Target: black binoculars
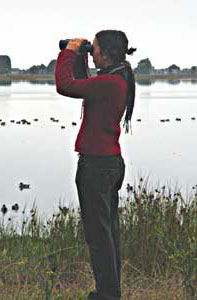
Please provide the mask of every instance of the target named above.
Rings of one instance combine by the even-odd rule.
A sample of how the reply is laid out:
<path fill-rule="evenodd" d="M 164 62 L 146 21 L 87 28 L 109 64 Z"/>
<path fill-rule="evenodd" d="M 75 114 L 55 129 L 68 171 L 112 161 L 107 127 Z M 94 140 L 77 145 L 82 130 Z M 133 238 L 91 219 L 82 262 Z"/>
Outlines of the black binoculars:
<path fill-rule="evenodd" d="M 91 56 L 92 54 L 93 56 L 93 49 L 94 51 L 92 44 L 88 41 L 84 41 L 81 45 L 80 50 L 79 48 L 79 52 L 82 54 L 85 54 L 89 52 Z M 63 40 L 60 40 L 59 42 L 59 46 L 60 50 L 61 50 L 65 49 L 68 44 L 70 40 L 71 39 L 67 39 Z"/>

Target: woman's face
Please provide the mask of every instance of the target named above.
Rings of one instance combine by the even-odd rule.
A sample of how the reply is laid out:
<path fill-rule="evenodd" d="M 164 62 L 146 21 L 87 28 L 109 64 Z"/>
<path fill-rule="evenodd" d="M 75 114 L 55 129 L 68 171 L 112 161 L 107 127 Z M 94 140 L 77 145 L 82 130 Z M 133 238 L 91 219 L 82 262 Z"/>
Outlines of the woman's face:
<path fill-rule="evenodd" d="M 106 55 L 105 54 L 101 54 L 101 50 L 97 39 L 95 36 L 93 43 L 93 60 L 96 67 L 97 68 L 101 69 L 109 66 L 113 64 L 112 60 Z"/>
<path fill-rule="evenodd" d="M 93 43 L 93 61 L 97 69 L 98 68 L 102 68 L 102 57 L 100 48 L 98 42 L 97 38 L 95 36 Z"/>

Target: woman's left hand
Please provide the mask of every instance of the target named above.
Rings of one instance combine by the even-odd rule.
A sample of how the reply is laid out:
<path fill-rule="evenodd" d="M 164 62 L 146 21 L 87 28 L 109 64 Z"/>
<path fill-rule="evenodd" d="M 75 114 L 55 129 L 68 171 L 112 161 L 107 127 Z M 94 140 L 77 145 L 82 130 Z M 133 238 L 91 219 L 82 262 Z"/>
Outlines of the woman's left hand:
<path fill-rule="evenodd" d="M 86 40 L 81 38 L 77 38 L 75 39 L 71 39 L 68 44 L 66 48 L 67 49 L 71 50 L 78 54 L 80 54 L 79 51 L 80 48 L 82 43 Z"/>

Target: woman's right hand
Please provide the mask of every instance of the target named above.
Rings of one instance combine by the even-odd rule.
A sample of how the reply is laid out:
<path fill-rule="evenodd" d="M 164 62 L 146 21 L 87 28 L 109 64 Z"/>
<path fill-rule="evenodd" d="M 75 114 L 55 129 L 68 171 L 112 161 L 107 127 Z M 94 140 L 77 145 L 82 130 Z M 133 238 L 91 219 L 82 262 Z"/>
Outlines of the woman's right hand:
<path fill-rule="evenodd" d="M 78 54 L 80 54 L 79 51 L 80 48 L 82 43 L 83 43 L 85 39 L 79 38 L 75 38 L 77 39 L 71 39 L 68 44 L 66 48 L 67 49 L 71 50 Z"/>

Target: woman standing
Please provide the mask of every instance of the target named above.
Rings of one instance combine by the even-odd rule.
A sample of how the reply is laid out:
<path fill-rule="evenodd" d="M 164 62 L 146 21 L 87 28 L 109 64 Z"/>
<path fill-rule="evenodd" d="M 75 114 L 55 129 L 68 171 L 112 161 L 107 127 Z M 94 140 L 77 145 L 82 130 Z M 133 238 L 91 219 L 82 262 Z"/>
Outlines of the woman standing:
<path fill-rule="evenodd" d="M 98 76 L 88 78 L 88 73 L 87 54 L 82 56 L 79 50 L 84 40 L 80 39 L 70 40 L 66 48 L 60 52 L 56 64 L 55 75 L 57 92 L 65 96 L 76 98 L 83 98 L 83 120 L 75 144 L 75 151 L 79 153 L 79 158 L 76 178 L 76 182 L 78 193 L 86 241 L 89 249 L 90 258 L 96 285 L 96 289 L 89 294 L 88 299 L 117 300 L 121 298 L 121 266 L 120 243 L 120 232 L 118 211 L 119 197 L 118 192 L 121 188 L 125 172 L 125 167 L 124 160 L 121 154 L 121 148 L 119 142 L 120 130 L 120 122 L 125 112 L 124 124 L 127 133 L 130 129 L 130 123 L 134 105 L 135 93 L 135 82 L 133 73 L 129 63 L 126 60 L 126 54 L 132 54 L 136 49 L 132 48 L 128 49 L 128 40 L 126 36 L 122 31 L 112 30 L 104 30 L 97 33 L 94 39 L 91 53 L 96 68 L 99 69 Z M 82 74 L 84 69 L 86 70 L 86 74 Z"/>

